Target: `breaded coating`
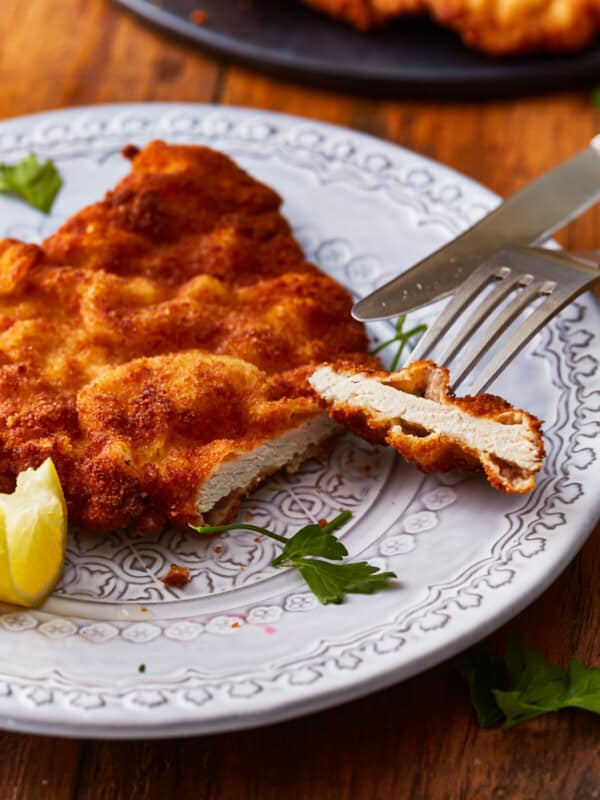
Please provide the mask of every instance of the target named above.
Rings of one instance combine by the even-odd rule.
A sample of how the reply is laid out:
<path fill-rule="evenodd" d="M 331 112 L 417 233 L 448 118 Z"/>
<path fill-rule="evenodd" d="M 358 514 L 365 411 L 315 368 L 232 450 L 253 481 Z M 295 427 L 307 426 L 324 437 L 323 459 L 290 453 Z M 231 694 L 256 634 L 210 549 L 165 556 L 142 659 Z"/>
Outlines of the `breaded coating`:
<path fill-rule="evenodd" d="M 345 19 L 359 29 L 364 31 L 387 24 L 393 19 L 409 14 L 428 13 L 441 24 L 455 29 L 467 45 L 492 55 L 506 55 L 530 52 L 555 52 L 580 50 L 590 44 L 597 36 L 600 29 L 600 0 L 303 0 L 314 8 Z"/>
<path fill-rule="evenodd" d="M 596 38 L 600 29 L 600 0 L 483 0 L 430 0 L 430 12 L 437 21 L 457 31 L 467 45 L 493 55 L 507 55 L 521 53 L 575 51 L 583 49 Z"/>
<path fill-rule="evenodd" d="M 331 417 L 367 440 L 392 445 L 408 462 L 415 462 L 423 472 L 441 472 L 455 469 L 484 471 L 490 484 L 496 489 L 512 493 L 525 493 L 534 489 L 535 475 L 541 468 L 544 452 L 540 422 L 532 415 L 513 407 L 500 397 L 484 394 L 472 397 L 455 398 L 449 390 L 450 380 L 449 372 L 430 361 L 417 361 L 397 372 L 389 373 L 342 364 L 319 367 L 308 380 Z"/>
<path fill-rule="evenodd" d="M 311 423 L 304 453 L 292 441 L 286 451 L 296 463 L 313 451 L 318 439 L 330 436 L 333 429 L 309 389 L 305 376 L 321 361 L 346 354 L 363 357 L 367 346 L 364 328 L 350 317 L 352 301 L 347 291 L 305 259 L 281 213 L 278 193 L 250 177 L 225 155 L 207 148 L 153 142 L 141 151 L 128 147 L 134 168 L 103 200 L 78 212 L 40 246 L 9 240 L 0 240 L 0 491 L 12 491 L 17 473 L 52 456 L 64 487 L 71 522 L 100 532 L 127 526 L 143 531 L 202 519 L 197 507 L 199 488 L 219 465 L 297 427 Z M 240 496 L 260 479 L 255 477 L 237 491 L 220 518 L 234 513 Z M 276 459 L 261 467 L 261 478 L 273 471 Z M 310 422 L 324 418 L 330 427 Z"/>
<path fill-rule="evenodd" d="M 423 13 L 427 10 L 426 0 L 304 0 L 304 2 L 316 9 L 346 20 L 359 30 L 365 31 L 385 25 L 393 19 L 406 14 Z"/>

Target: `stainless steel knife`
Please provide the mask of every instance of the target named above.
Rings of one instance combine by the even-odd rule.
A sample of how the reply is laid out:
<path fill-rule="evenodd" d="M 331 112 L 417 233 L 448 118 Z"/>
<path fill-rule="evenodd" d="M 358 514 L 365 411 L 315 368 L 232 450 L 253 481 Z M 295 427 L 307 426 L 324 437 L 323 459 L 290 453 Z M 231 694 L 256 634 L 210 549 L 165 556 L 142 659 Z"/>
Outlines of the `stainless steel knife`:
<path fill-rule="evenodd" d="M 531 183 L 451 242 L 355 304 L 352 313 L 355 318 L 365 321 L 394 317 L 401 313 L 421 307 L 450 294 L 487 258 L 508 246 L 538 244 L 600 200 L 600 135 L 595 137 L 587 148 Z"/>

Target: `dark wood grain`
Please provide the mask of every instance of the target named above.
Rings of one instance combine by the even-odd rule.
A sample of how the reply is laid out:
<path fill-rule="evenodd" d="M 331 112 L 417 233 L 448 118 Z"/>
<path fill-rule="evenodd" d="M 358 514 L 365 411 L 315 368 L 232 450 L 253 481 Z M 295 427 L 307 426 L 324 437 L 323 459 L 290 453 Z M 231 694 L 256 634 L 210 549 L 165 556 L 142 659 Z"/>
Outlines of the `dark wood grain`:
<path fill-rule="evenodd" d="M 262 730 L 187 740 L 122 743 L 82 742 L 0 733 L 0 800 L 127 800 L 189 798 L 196 800 L 405 800 L 488 800 L 597 800 L 600 796 L 600 718 L 576 710 L 542 718 L 508 732 L 479 730 L 473 718 L 464 688 L 448 663 L 403 684 L 337 709 Z M 76 104 L 141 100 L 217 101 L 283 111 L 343 124 L 384 137 L 442 161 L 483 182 L 504 195 L 511 192 L 584 145 L 600 127 L 600 116 L 585 92 L 475 104 L 380 101 L 308 89 L 219 64 L 177 40 L 163 38 L 105 0 L 2 0 L 0 7 L 0 118 Z M 600 664 L 600 528 L 570 566 L 541 598 L 492 638 L 492 645 L 501 649 L 509 633 L 515 633 L 563 665 L 572 652 L 588 663 Z M 593 210 L 569 227 L 560 238 L 568 247 L 584 249 L 598 245 L 600 210 Z"/>

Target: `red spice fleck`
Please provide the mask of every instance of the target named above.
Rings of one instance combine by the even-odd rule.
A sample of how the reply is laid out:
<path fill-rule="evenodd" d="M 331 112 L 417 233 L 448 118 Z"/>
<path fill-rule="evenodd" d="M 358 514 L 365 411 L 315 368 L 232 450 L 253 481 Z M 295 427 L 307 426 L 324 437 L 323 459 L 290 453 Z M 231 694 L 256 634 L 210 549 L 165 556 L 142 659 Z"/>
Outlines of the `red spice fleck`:
<path fill-rule="evenodd" d="M 142 613 L 146 613 L 148 612 L 148 608 L 144 607 L 141 607 L 140 610 Z"/>
<path fill-rule="evenodd" d="M 326 527 L 327 523 L 327 520 L 323 518 L 322 518 L 318 520 L 318 525 L 322 528 Z"/>
<path fill-rule="evenodd" d="M 254 542 L 257 543 L 261 542 L 261 538 L 260 536 L 256 536 L 255 538 L 254 536 Z"/>
<path fill-rule="evenodd" d="M 232 623 L 231 627 L 235 629 L 240 627 L 240 623 L 236 621 Z"/>
<path fill-rule="evenodd" d="M 222 552 L 222 547 L 217 545 L 212 548 L 214 553 L 218 553 L 217 554 Z"/>
<path fill-rule="evenodd" d="M 189 16 L 189 20 L 193 23 L 197 25 L 202 25 L 206 24 L 208 17 L 206 12 L 200 9 L 195 9 L 190 12 Z"/>
<path fill-rule="evenodd" d="M 190 572 L 189 568 L 179 566 L 175 564 L 171 564 L 170 570 L 166 576 L 160 580 L 168 586 L 183 586 L 190 582 Z"/>
<path fill-rule="evenodd" d="M 275 628 L 271 626 L 265 626 L 264 628 L 264 632 L 268 634 L 272 634 L 276 633 L 276 628 Z"/>
<path fill-rule="evenodd" d="M 252 515 L 248 512 L 246 512 L 243 517 L 243 521 L 246 522 L 248 522 L 252 519 Z"/>

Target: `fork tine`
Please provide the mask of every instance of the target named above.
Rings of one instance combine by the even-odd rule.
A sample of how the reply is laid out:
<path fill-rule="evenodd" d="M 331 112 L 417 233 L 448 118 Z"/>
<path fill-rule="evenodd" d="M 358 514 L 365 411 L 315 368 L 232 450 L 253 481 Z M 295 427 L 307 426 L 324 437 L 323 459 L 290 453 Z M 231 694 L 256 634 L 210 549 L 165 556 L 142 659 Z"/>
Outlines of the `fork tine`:
<path fill-rule="evenodd" d="M 547 287 L 551 290 L 556 285 L 546 280 L 533 282 L 517 295 L 492 322 L 489 327 L 485 329 L 485 337 L 475 343 L 457 372 L 451 386 L 455 390 L 463 381 L 472 368 L 478 361 L 490 348 L 528 305 L 540 294 L 549 293 L 543 290 Z"/>
<path fill-rule="evenodd" d="M 443 353 L 436 361 L 440 366 L 446 366 L 455 355 L 461 350 L 472 335 L 482 324 L 490 314 L 509 294 L 519 284 L 526 285 L 532 280 L 532 276 L 512 275 L 501 279 L 496 287 L 477 308 L 469 320 L 448 346 Z"/>
<path fill-rule="evenodd" d="M 499 270 L 497 265 L 493 267 L 484 265 L 475 271 L 463 285 L 459 288 L 454 296 L 425 334 L 410 354 L 410 361 L 415 361 L 425 358 L 473 299 Z"/>
<path fill-rule="evenodd" d="M 495 278 L 501 281 L 471 312 L 471 316 L 453 341 L 446 348 L 438 363 L 447 367 L 448 362 L 483 325 L 482 331 L 460 363 L 453 384 L 453 389 L 457 388 L 481 358 L 509 329 L 525 309 L 537 298 L 546 297 L 528 317 L 517 325 L 480 375 L 473 383 L 472 392 L 476 394 L 485 390 L 494 379 L 535 334 L 567 304 L 600 279 L 600 257 L 596 252 L 583 258 L 566 252 L 519 246 L 499 252 L 470 275 L 411 354 L 411 361 L 417 360 L 429 353 L 486 285 Z M 520 283 L 522 287 L 485 327 L 485 321 Z"/>
<path fill-rule="evenodd" d="M 515 331 L 511 337 L 501 348 L 474 383 L 471 392 L 477 394 L 484 391 L 542 327 L 583 290 L 581 289 L 564 288 L 554 290 L 547 298 Z"/>

